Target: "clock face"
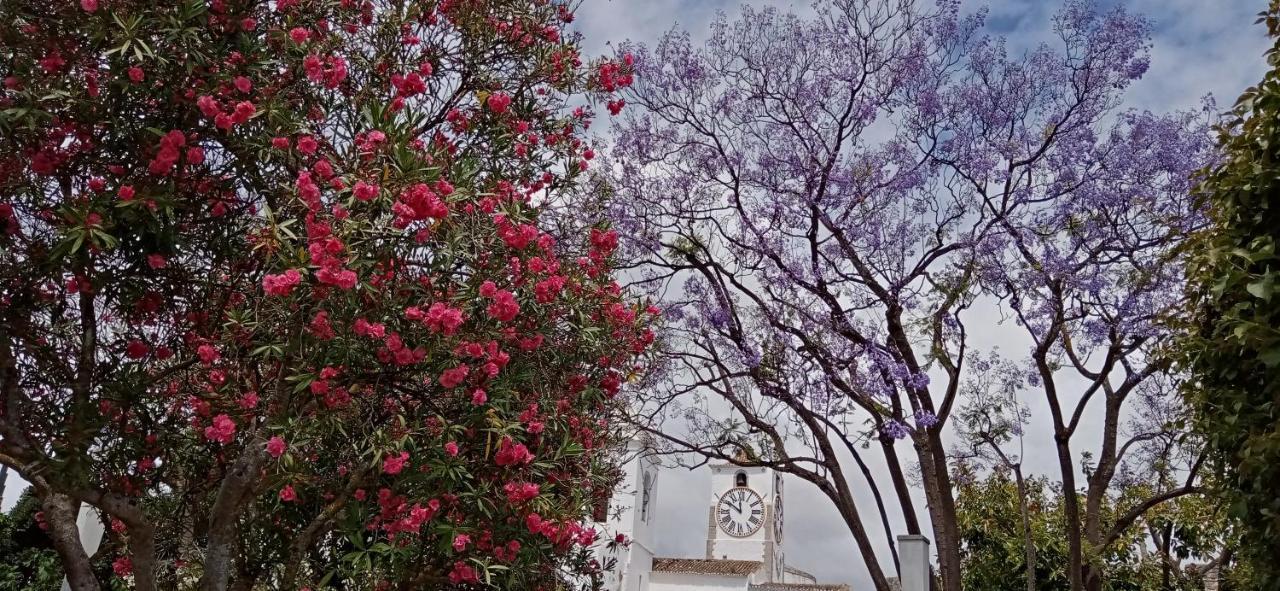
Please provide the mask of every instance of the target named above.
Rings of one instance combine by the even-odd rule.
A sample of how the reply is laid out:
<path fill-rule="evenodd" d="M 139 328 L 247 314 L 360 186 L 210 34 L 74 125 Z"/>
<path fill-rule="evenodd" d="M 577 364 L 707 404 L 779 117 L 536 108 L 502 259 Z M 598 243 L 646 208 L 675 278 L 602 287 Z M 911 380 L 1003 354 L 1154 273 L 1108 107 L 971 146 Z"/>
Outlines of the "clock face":
<path fill-rule="evenodd" d="M 757 532 L 764 523 L 764 504 L 759 494 L 749 488 L 741 487 L 736 487 L 725 493 L 720 498 L 716 506 L 716 520 L 720 529 L 730 536 L 739 537 L 749 536 Z"/>

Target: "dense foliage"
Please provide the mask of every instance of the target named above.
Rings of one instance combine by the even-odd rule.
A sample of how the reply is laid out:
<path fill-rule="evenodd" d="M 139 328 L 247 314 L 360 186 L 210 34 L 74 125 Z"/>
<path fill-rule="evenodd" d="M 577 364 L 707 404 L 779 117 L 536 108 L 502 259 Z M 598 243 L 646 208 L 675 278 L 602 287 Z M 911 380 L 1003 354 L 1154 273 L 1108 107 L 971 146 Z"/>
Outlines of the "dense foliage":
<path fill-rule="evenodd" d="M 1064 495 L 1066 570 L 1072 589 L 1102 589 L 1109 565 L 1092 558 L 1119 540 L 1144 512 L 1173 498 L 1195 493 L 1199 448 L 1189 439 L 1172 437 L 1176 383 L 1156 349 L 1171 332 L 1159 319 L 1181 304 L 1182 267 L 1176 247 L 1200 220 L 1190 199 L 1191 175 L 1210 160 L 1209 107 L 1164 114 L 1126 110 L 1124 92 L 1148 68 L 1151 24 L 1139 15 L 1084 0 L 1062 1 L 1044 42 L 1019 52 L 983 31 L 985 11 L 963 11 L 959 1 L 823 0 L 806 17 L 750 7 L 713 23 L 704 44 L 677 30 L 652 45 L 623 46 L 635 56 L 637 83 L 624 92 L 629 111 L 618 119 L 612 181 L 625 254 L 643 269 L 635 282 L 663 298 L 670 315 L 662 353 L 670 372 L 650 374 L 636 422 L 662 432 L 670 446 L 726 461 L 748 446 L 759 451 L 750 462 L 792 474 L 815 485 L 837 508 L 878 591 L 889 590 L 895 533 L 933 532 L 941 590 L 959 591 L 962 570 L 950 455 L 955 417 L 987 379 L 1046 410 L 1029 434 L 1055 450 L 1054 470 Z M 1130 467 L 1145 462 L 1147 447 L 1175 442 L 1166 459 L 1189 478 L 1140 498 L 1124 497 Z M 873 475 L 864 454 L 882 456 L 888 477 Z M 925 504 L 914 499 L 908 475 L 918 473 Z M 1113 520 L 1104 508 L 1126 502 Z M 874 505 L 854 494 L 870 488 Z"/>
<path fill-rule="evenodd" d="M 1189 244 L 1193 263 L 1190 279 L 1192 302 L 1189 333 L 1181 342 L 1188 370 L 1195 378 L 1186 389 L 1199 417 L 1199 428 L 1207 438 L 1215 465 L 1225 474 L 1223 485 L 1234 514 L 1244 527 L 1240 553 L 1257 570 L 1260 589 L 1280 589 L 1280 441 L 1280 256 L 1276 256 L 1280 233 L 1280 2 L 1273 2 L 1261 19 L 1278 43 L 1266 55 L 1272 68 L 1260 83 L 1242 95 L 1219 132 L 1223 161 L 1209 171 L 1201 190 L 1210 225 Z"/>
<path fill-rule="evenodd" d="M 0 514 L 0 590 L 55 591 L 59 588 L 63 575 L 50 539 L 40 526 L 38 500 L 29 492 L 25 492 L 7 514 Z"/>
<path fill-rule="evenodd" d="M 983 477 L 963 466 L 956 475 L 957 506 L 964 570 L 965 591 L 1023 591 L 1028 588 L 1021 576 L 1025 567 L 1025 541 L 1020 512 L 1024 502 L 1028 510 L 1031 540 L 1036 549 L 1035 590 L 1064 591 L 1071 587 L 1066 570 L 1068 552 L 1061 495 L 1045 477 L 1028 478 L 1023 495 L 1008 470 L 997 470 Z M 1105 565 L 1107 575 L 1102 588 L 1113 591 L 1199 591 L 1204 589 L 1205 564 L 1215 564 L 1226 526 L 1222 510 L 1201 496 L 1183 497 L 1143 516 L 1139 527 L 1129 530 L 1121 539 L 1101 551 L 1096 560 Z M 1219 580 L 1223 589 L 1238 589 L 1230 583 L 1233 573 L 1223 568 Z M 1147 492 L 1136 490 L 1121 502 L 1129 502 Z M 1108 503 L 1104 510 L 1110 516 L 1116 510 Z"/>
<path fill-rule="evenodd" d="M 570 8 L 547 0 L 211 0 L 12 0 L 0 4 L 0 458 L 33 484 L 73 590 L 102 587 L 75 537 L 76 506 L 88 502 L 111 520 L 105 544 L 117 581 L 137 589 L 462 588 L 547 589 L 589 579 L 592 532 L 580 525 L 593 499 L 611 488 L 606 450 L 613 397 L 652 336 L 644 327 L 652 313 L 609 279 L 616 234 L 603 225 L 550 235 L 538 219 L 544 203 L 557 202 L 594 155 L 578 136 L 595 115 L 592 106 L 568 107 L 585 90 L 591 103 L 631 82 L 624 59 L 584 65 L 565 28 Z"/>

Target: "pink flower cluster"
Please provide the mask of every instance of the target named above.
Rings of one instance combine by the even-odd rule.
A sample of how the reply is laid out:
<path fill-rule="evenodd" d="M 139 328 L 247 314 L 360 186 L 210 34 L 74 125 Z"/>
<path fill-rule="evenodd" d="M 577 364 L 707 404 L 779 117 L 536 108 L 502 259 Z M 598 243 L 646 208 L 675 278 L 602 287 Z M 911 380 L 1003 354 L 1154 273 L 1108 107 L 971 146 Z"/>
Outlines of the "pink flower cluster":
<path fill-rule="evenodd" d="M 400 473 L 408 463 L 410 456 L 409 452 L 403 451 L 396 455 L 390 455 L 385 457 L 383 463 L 383 472 L 390 475 L 395 475 Z"/>
<path fill-rule="evenodd" d="M 490 317 L 501 322 L 509 322 L 515 319 L 520 312 L 520 308 L 512 292 L 498 289 L 492 281 L 484 281 L 479 290 L 479 294 L 492 300 L 486 311 Z"/>
<path fill-rule="evenodd" d="M 235 422 L 226 414 L 221 414 L 214 417 L 211 425 L 205 428 L 204 435 L 207 440 L 224 444 L 228 444 L 233 441 L 236 428 Z"/>
<path fill-rule="evenodd" d="M 389 536 L 393 537 L 402 532 L 409 533 L 417 533 L 423 525 L 437 514 L 441 506 L 440 500 L 432 499 L 424 505 L 415 503 L 412 507 L 408 505 L 403 497 L 393 494 L 390 489 L 384 488 L 379 490 L 377 500 L 379 507 L 379 513 L 368 525 L 369 529 L 382 528 Z M 357 492 L 356 496 L 358 500 L 363 500 L 364 494 L 362 490 Z"/>
<path fill-rule="evenodd" d="M 283 273 L 273 275 L 269 274 L 264 276 L 262 283 L 264 290 L 268 295 L 281 296 L 287 296 L 301 282 L 301 274 L 295 269 L 289 269 Z"/>
<path fill-rule="evenodd" d="M 323 58 L 313 54 L 305 57 L 303 61 L 304 72 L 309 80 L 330 89 L 337 89 L 348 75 L 347 64 L 344 58 L 336 56 L 327 56 Z"/>
<path fill-rule="evenodd" d="M 494 215 L 494 222 L 498 229 L 498 233 L 508 247 L 514 250 L 522 250 L 540 237 L 537 227 L 526 223 L 514 224 L 503 214 Z"/>
<path fill-rule="evenodd" d="M 159 148 L 155 156 L 149 163 L 148 171 L 153 175 L 162 176 L 166 175 L 174 168 L 181 156 L 180 150 L 185 146 L 186 138 L 182 131 L 172 130 L 163 136 L 160 141 Z M 203 161 L 203 150 L 198 147 L 191 147 L 187 153 L 189 164 L 198 164 Z"/>
<path fill-rule="evenodd" d="M 462 383 L 470 373 L 470 367 L 464 363 L 442 372 L 439 379 L 439 384 L 445 388 L 452 388 L 456 387 Z"/>
<path fill-rule="evenodd" d="M 524 444 L 516 443 L 509 437 L 505 437 L 501 442 L 498 450 L 495 456 L 495 463 L 499 466 L 518 466 L 530 464 L 534 460 L 534 456 L 527 448 Z"/>
<path fill-rule="evenodd" d="M 508 501 L 513 505 L 520 505 L 538 496 L 540 489 L 539 485 L 527 482 L 510 482 L 503 486 Z"/>
<path fill-rule="evenodd" d="M 423 182 L 413 185 L 401 192 L 391 210 L 396 216 L 394 226 L 398 228 L 405 228 L 414 222 L 432 219 L 445 219 L 449 213 L 448 207 L 443 198 L 448 196 L 453 191 L 453 187 L 444 181 L 437 181 L 434 189 Z"/>
<path fill-rule="evenodd" d="M 432 333 L 442 333 L 451 337 L 465 321 L 465 315 L 461 309 L 451 307 L 443 302 L 434 302 L 424 314 L 419 307 L 410 307 L 405 310 L 405 317 L 411 320 L 423 322 Z"/>
<path fill-rule="evenodd" d="M 266 443 L 266 450 L 272 457 L 277 459 L 283 455 L 287 447 L 285 441 L 279 436 L 274 436 Z"/>

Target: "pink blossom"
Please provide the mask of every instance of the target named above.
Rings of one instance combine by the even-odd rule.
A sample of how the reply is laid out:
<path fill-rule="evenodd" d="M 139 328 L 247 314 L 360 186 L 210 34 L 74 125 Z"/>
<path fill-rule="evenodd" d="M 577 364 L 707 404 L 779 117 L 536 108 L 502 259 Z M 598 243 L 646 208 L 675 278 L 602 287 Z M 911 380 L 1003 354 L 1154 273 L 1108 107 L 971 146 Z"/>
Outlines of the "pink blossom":
<path fill-rule="evenodd" d="M 123 556 L 116 559 L 112 564 L 112 568 L 115 575 L 122 578 L 130 575 L 133 571 L 133 566 L 130 557 Z M 86 0 L 82 0 L 82 5 Z"/>
<path fill-rule="evenodd" d="M 383 467 L 383 472 L 392 475 L 399 474 L 408 462 L 410 456 L 408 452 L 402 451 L 398 456 L 388 456 L 384 458 Z"/>
<path fill-rule="evenodd" d="M 370 184 L 363 181 L 357 181 L 353 189 L 353 193 L 356 198 L 361 201 L 369 201 L 377 197 L 380 188 L 374 184 Z"/>
<path fill-rule="evenodd" d="M 470 369 L 465 363 L 458 366 L 447 370 L 440 375 L 439 382 L 442 387 L 448 388 L 452 388 L 460 385 L 469 373 Z"/>
<path fill-rule="evenodd" d="M 259 403 L 259 397 L 257 393 L 253 391 L 248 391 L 239 399 L 238 403 L 240 407 L 246 410 L 250 410 L 256 408 Z"/>
<path fill-rule="evenodd" d="M 487 400 L 487 395 L 485 390 L 477 388 L 472 394 L 472 404 L 476 406 L 480 406 L 485 404 Z"/>
<path fill-rule="evenodd" d="M 270 439 L 266 445 L 266 451 L 274 458 L 279 458 L 286 451 L 286 442 L 279 436 L 275 436 Z"/>
<path fill-rule="evenodd" d="M 292 485 L 286 485 L 280 490 L 279 495 L 280 500 L 286 502 L 291 502 L 297 500 L 297 495 Z"/>
<path fill-rule="evenodd" d="M 486 310 L 490 317 L 501 322 L 509 322 L 515 319 L 520 312 L 520 308 L 514 296 L 511 292 L 504 290 L 499 290 L 493 297 L 493 301 Z"/>
<path fill-rule="evenodd" d="M 459 447 L 457 443 L 453 441 L 448 441 L 444 446 L 444 452 L 451 457 L 456 457 L 459 452 Z"/>
<path fill-rule="evenodd" d="M 299 27 L 295 27 L 289 31 L 289 36 L 294 43 L 301 44 L 306 42 L 310 38 L 310 33 L 305 28 Z"/>
<path fill-rule="evenodd" d="M 455 585 L 466 583 L 478 583 L 479 579 L 475 569 L 461 561 L 456 561 L 448 574 L 449 581 Z"/>
<path fill-rule="evenodd" d="M 204 435 L 208 440 L 224 444 L 228 444 L 232 442 L 236 429 L 236 424 L 228 415 L 220 414 L 214 418 L 211 425 L 204 430 Z"/>
<path fill-rule="evenodd" d="M 203 364 L 207 366 L 212 364 L 220 359 L 220 353 L 216 347 L 208 344 L 202 344 L 197 349 L 197 354 Z"/>
<path fill-rule="evenodd" d="M 262 283 L 264 290 L 268 295 L 281 296 L 287 296 L 300 283 L 301 277 L 300 273 L 295 269 L 289 269 L 283 273 L 273 275 L 269 274 L 264 276 Z"/>
<path fill-rule="evenodd" d="M 99 4 L 98 0 L 81 0 L 80 3 L 81 8 L 87 12 L 93 13 L 99 8 Z"/>
<path fill-rule="evenodd" d="M 314 138 L 310 136 L 302 136 L 296 141 L 297 149 L 302 153 L 308 155 L 314 154 L 318 148 L 318 144 Z"/>
<path fill-rule="evenodd" d="M 470 536 L 464 533 L 460 533 L 455 536 L 452 543 L 452 546 L 455 552 L 463 552 L 470 543 L 471 541 Z"/>
<path fill-rule="evenodd" d="M 149 348 L 147 344 L 142 341 L 137 339 L 133 339 L 126 345 L 126 355 L 132 359 L 142 359 L 148 354 Z"/>
<path fill-rule="evenodd" d="M 432 332 L 442 332 L 446 335 L 453 335 L 465 320 L 463 312 L 459 309 L 450 307 L 442 302 L 434 302 L 427 311 L 425 322 Z"/>
<path fill-rule="evenodd" d="M 508 437 L 501 441 L 498 452 L 495 455 L 495 463 L 500 466 L 511 466 L 531 463 L 534 457 L 524 444 L 515 443 Z"/>
<path fill-rule="evenodd" d="M 497 92 L 490 95 L 487 100 L 487 104 L 490 110 L 496 114 L 502 114 L 506 112 L 512 101 L 511 97 L 507 94 L 502 92 Z"/>
<path fill-rule="evenodd" d="M 503 487 L 509 502 L 513 505 L 520 505 L 538 496 L 540 489 L 538 484 L 526 482 L 509 482 Z"/>

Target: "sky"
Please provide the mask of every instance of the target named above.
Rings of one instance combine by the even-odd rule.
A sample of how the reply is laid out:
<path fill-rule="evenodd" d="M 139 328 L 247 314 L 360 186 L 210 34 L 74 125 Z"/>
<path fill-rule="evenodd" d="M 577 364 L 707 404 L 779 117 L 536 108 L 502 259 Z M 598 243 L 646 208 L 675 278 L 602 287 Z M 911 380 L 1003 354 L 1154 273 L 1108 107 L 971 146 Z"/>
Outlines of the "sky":
<path fill-rule="evenodd" d="M 1102 0 L 1103 6 L 1119 5 L 1150 18 L 1154 26 L 1150 70 L 1128 91 L 1126 107 L 1156 112 L 1197 108 L 1205 95 L 1212 95 L 1221 109 L 1229 107 L 1244 88 L 1256 83 L 1265 71 L 1263 53 L 1270 45 L 1262 26 L 1253 24 L 1257 13 L 1265 8 L 1265 0 Z M 709 23 L 721 11 L 732 19 L 744 3 L 739 0 L 583 0 L 574 25 L 583 35 L 584 55 L 611 53 L 611 46 L 627 40 L 651 44 L 674 26 L 688 31 L 696 43 L 706 38 Z M 831 504 L 807 483 L 797 481 L 787 484 L 785 548 L 788 564 L 816 574 L 820 582 L 849 583 L 855 589 L 870 589 L 870 579 L 848 531 Z M 662 556 L 701 557 L 705 551 L 705 514 L 713 498 L 709 471 L 668 468 L 660 479 L 657 553 Z M 962 11 L 966 13 L 988 6 L 987 33 L 1007 37 L 1011 54 L 1049 40 L 1050 16 L 1058 9 L 1062 0 L 992 0 L 986 3 L 964 0 Z M 975 344 L 983 348 L 998 344 L 1003 351 L 1027 350 L 1020 329 L 1010 326 L 996 326 L 994 316 L 985 331 L 974 330 Z M 1057 462 L 1050 437 L 1028 438 L 1023 463 L 1034 472 L 1054 476 Z M 1029 402 L 1033 418 L 1028 433 L 1052 431 L 1043 403 Z M 810 3 L 778 0 L 747 2 L 756 7 L 771 6 L 804 14 L 810 10 Z M 857 497 L 864 512 L 874 510 L 869 491 L 858 489 Z M 868 523 L 872 540 L 884 540 L 884 533 L 876 523 Z M 882 465 L 871 466 L 879 481 L 887 474 Z M 916 495 L 923 523 L 927 523 L 922 495 Z M 898 455 L 913 459 L 914 453 L 903 444 Z M 1097 441 L 1089 432 L 1081 432 L 1079 442 Z M 900 518 L 893 526 L 902 534 Z M 865 454 L 869 462 L 878 454 Z M 891 573 L 893 564 L 882 565 Z"/>
<path fill-rule="evenodd" d="M 1121 4 L 1150 18 L 1154 24 L 1151 70 L 1129 91 L 1127 107 L 1157 111 L 1196 107 L 1203 95 L 1214 94 L 1220 107 L 1228 107 L 1243 89 L 1259 80 L 1266 66 L 1261 54 L 1269 45 L 1261 25 L 1253 25 L 1256 13 L 1265 8 L 1265 0 L 1129 0 Z M 696 41 L 706 37 L 708 24 L 720 10 L 732 17 L 743 3 L 729 0 L 583 0 L 574 25 L 584 34 L 584 54 L 595 55 L 610 52 L 609 46 L 627 40 L 651 43 L 675 25 L 688 30 Z M 821 582 L 848 582 L 855 589 L 871 588 L 868 577 L 846 528 L 832 506 L 805 482 L 787 484 L 785 548 L 789 564 L 816 574 Z M 705 550 L 706 512 L 712 498 L 709 470 L 669 469 L 662 474 L 657 515 L 660 538 L 657 550 L 663 556 L 700 557 Z M 1011 51 L 1033 46 L 1048 38 L 1049 18 L 1061 0 L 991 0 L 987 32 L 1008 37 Z M 1010 327 L 996 327 L 976 336 L 982 345 L 1000 344 L 1003 350 L 1017 350 L 1019 331 Z M 1054 466 L 1057 462 L 1047 439 L 1029 440 L 1024 463 L 1029 466 Z M 2 503 L 5 510 L 12 506 L 23 483 L 12 474 Z M 808 11 L 808 3 L 758 2 L 751 5 Z M 1033 415 L 1043 422 L 1028 430 L 1048 427 L 1046 413 L 1032 406 Z M 985 4 L 966 0 L 962 9 L 968 13 Z M 883 531 L 871 522 L 872 540 L 884 539 Z M 870 508 L 869 493 L 859 489 L 858 499 Z M 885 473 L 882 466 L 871 466 L 880 479 Z M 914 457 L 909 448 L 898 451 L 905 457 Z M 917 506 L 923 510 L 923 498 L 917 498 Z"/>

